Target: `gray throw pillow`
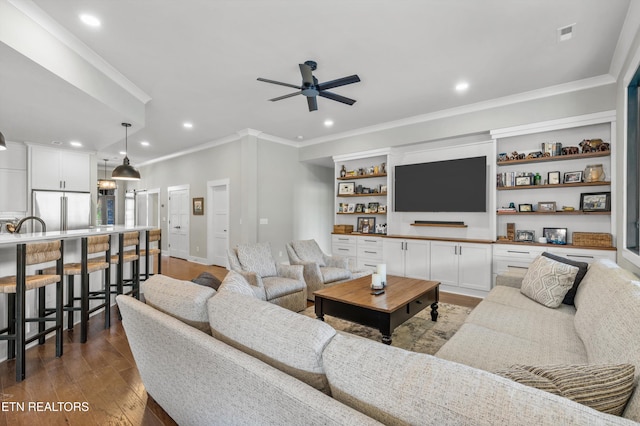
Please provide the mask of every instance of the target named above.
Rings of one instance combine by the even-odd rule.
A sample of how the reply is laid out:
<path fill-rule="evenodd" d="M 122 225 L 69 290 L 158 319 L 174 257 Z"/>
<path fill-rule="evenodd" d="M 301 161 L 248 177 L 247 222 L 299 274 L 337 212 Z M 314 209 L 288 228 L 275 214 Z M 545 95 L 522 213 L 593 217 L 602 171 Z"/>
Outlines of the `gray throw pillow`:
<path fill-rule="evenodd" d="M 194 283 L 205 286 L 213 288 L 217 291 L 221 283 L 221 281 L 213 275 L 207 272 L 202 272 L 199 276 L 191 280 Z"/>

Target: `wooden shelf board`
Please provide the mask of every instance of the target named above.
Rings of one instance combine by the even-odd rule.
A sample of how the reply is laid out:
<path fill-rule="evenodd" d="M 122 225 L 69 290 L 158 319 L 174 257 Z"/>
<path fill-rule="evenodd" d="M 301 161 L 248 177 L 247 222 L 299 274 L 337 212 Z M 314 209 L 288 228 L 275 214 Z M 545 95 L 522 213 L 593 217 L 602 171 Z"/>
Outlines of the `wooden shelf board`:
<path fill-rule="evenodd" d="M 585 182 L 575 183 L 557 184 L 535 185 L 511 186 L 507 186 L 497 187 L 497 191 L 510 190 L 533 189 L 541 189 L 560 188 L 577 187 L 600 186 L 607 186 L 611 185 L 611 181 L 604 181 L 600 182 Z"/>
<path fill-rule="evenodd" d="M 374 174 L 360 175 L 352 176 L 338 177 L 337 180 L 348 180 L 361 179 L 372 178 L 381 177 L 385 177 L 388 175 L 385 173 L 377 173 L 379 174 Z"/>
<path fill-rule="evenodd" d="M 561 161 L 577 159 L 586 158 L 604 157 L 610 155 L 610 151 L 598 151 L 594 152 L 580 154 L 566 155 L 532 158 L 528 159 L 514 160 L 501 161 L 497 162 L 497 166 L 504 166 L 520 164 L 533 163 L 545 162 L 554 161 Z"/>
<path fill-rule="evenodd" d="M 361 212 L 355 212 L 351 213 L 347 212 L 338 212 L 335 214 L 344 215 L 369 215 L 374 214 L 381 215 L 385 215 L 388 213 L 384 212 L 369 213 Z"/>
<path fill-rule="evenodd" d="M 388 194 L 386 193 L 369 193 L 367 194 L 338 194 L 337 198 L 338 197 L 357 197 L 376 196 L 385 196 Z"/>
<path fill-rule="evenodd" d="M 412 225 L 410 226 L 429 227 L 439 227 L 458 228 L 467 228 L 468 226 L 464 224 L 458 225 L 460 224 L 418 224 L 414 223 L 409 225 Z"/>
<path fill-rule="evenodd" d="M 599 212 L 587 212 L 580 210 L 576 210 L 572 211 L 565 211 L 545 212 L 541 212 L 537 211 L 533 212 L 497 212 L 497 215 L 561 215 L 611 215 L 610 211 L 603 212 L 597 211 Z"/>
<path fill-rule="evenodd" d="M 508 240 L 496 240 L 495 243 L 498 244 L 508 244 L 512 245 L 533 246 L 553 247 L 557 247 L 575 249 L 603 250 L 615 251 L 618 249 L 615 247 L 589 246 L 576 246 L 572 244 L 560 245 L 562 244 L 552 244 L 546 243 L 546 244 L 534 242 L 519 242 Z"/>

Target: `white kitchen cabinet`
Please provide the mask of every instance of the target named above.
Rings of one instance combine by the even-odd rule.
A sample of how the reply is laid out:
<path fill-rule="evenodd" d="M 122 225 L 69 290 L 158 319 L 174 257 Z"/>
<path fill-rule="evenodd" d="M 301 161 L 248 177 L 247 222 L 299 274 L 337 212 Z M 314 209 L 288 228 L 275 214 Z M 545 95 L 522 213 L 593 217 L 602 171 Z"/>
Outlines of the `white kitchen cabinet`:
<path fill-rule="evenodd" d="M 384 262 L 387 266 L 387 274 L 428 280 L 429 276 L 430 242 L 423 240 L 383 238 L 383 254 Z"/>
<path fill-rule="evenodd" d="M 27 208 L 27 150 L 24 144 L 11 142 L 7 142 L 8 149 L 4 151 L 0 151 L 0 212 L 10 212 L 15 213 L 26 212 Z"/>
<path fill-rule="evenodd" d="M 356 238 L 357 242 L 356 246 L 357 258 L 357 269 L 363 269 L 376 270 L 378 264 L 383 263 L 383 242 L 381 237 L 373 237 L 361 236 Z"/>
<path fill-rule="evenodd" d="M 483 291 L 489 291 L 491 287 L 492 249 L 491 245 L 485 244 L 466 243 L 443 241 L 432 241 L 430 257 L 430 280 L 439 281 L 445 290 L 449 287 L 454 290 L 459 288 Z"/>
<path fill-rule="evenodd" d="M 338 256 L 347 257 L 349 260 L 349 268 L 355 268 L 356 264 L 357 255 L 356 246 L 356 237 L 351 235 L 343 234 L 345 235 L 341 235 L 334 234 L 332 237 L 332 254 Z"/>
<path fill-rule="evenodd" d="M 89 192 L 91 189 L 90 157 L 89 153 L 68 151 L 32 146 L 30 150 L 30 168 L 32 188 L 33 189 L 76 191 Z"/>

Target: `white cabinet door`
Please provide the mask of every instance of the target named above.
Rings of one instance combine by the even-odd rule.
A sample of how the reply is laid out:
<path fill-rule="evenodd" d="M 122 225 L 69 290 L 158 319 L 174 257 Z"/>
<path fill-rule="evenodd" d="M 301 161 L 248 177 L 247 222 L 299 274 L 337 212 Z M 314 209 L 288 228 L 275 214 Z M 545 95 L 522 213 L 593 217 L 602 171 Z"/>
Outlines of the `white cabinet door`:
<path fill-rule="evenodd" d="M 383 254 L 384 262 L 386 265 L 388 275 L 404 276 L 405 269 L 404 264 L 404 247 L 405 241 L 400 239 L 388 238 L 383 238 Z"/>
<path fill-rule="evenodd" d="M 465 244 L 461 243 L 458 247 L 459 269 L 459 283 L 460 287 L 489 291 L 491 286 L 492 247 L 488 244 Z"/>
<path fill-rule="evenodd" d="M 458 243 L 441 241 L 431 241 L 430 266 L 430 279 L 439 282 L 444 285 L 458 286 Z"/>
<path fill-rule="evenodd" d="M 20 170 L 0 169 L 0 211 L 5 212 L 26 212 L 27 208 L 27 185 L 26 170 Z"/>
<path fill-rule="evenodd" d="M 60 174 L 60 152 L 56 150 L 36 147 L 31 147 L 30 169 L 32 189 L 59 190 L 63 189 L 62 180 Z"/>
<path fill-rule="evenodd" d="M 427 280 L 429 279 L 430 241 L 408 240 L 405 243 L 405 276 L 407 277 Z"/>
<path fill-rule="evenodd" d="M 63 189 L 69 191 L 79 191 L 88 192 L 91 190 L 90 185 L 90 159 L 88 153 L 76 152 L 60 152 L 60 172 L 63 183 Z"/>

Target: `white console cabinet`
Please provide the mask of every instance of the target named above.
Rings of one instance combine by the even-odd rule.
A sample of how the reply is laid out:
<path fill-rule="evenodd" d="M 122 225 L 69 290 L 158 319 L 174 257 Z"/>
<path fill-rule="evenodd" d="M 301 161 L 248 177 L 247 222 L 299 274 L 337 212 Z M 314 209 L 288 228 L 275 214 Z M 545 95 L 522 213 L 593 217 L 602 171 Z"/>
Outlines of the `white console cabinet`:
<path fill-rule="evenodd" d="M 440 241 L 431 241 L 431 263 L 430 280 L 441 281 L 442 291 L 450 290 L 454 291 L 458 288 L 477 290 L 485 292 L 491 290 L 491 272 L 492 250 L 490 244 L 482 244 Z"/>
<path fill-rule="evenodd" d="M 387 266 L 387 274 L 422 279 L 426 280 L 429 279 L 429 262 L 430 242 L 423 240 L 385 238 L 383 242 L 384 262 Z"/>
<path fill-rule="evenodd" d="M 357 238 L 356 247 L 357 259 L 356 261 L 358 269 L 365 269 L 376 270 L 378 264 L 383 263 L 383 242 L 381 237 L 375 237 L 361 236 Z"/>
<path fill-rule="evenodd" d="M 77 152 L 33 146 L 30 146 L 30 162 L 31 186 L 33 189 L 56 190 L 89 192 L 91 190 L 90 175 L 90 154 L 83 152 Z"/>

